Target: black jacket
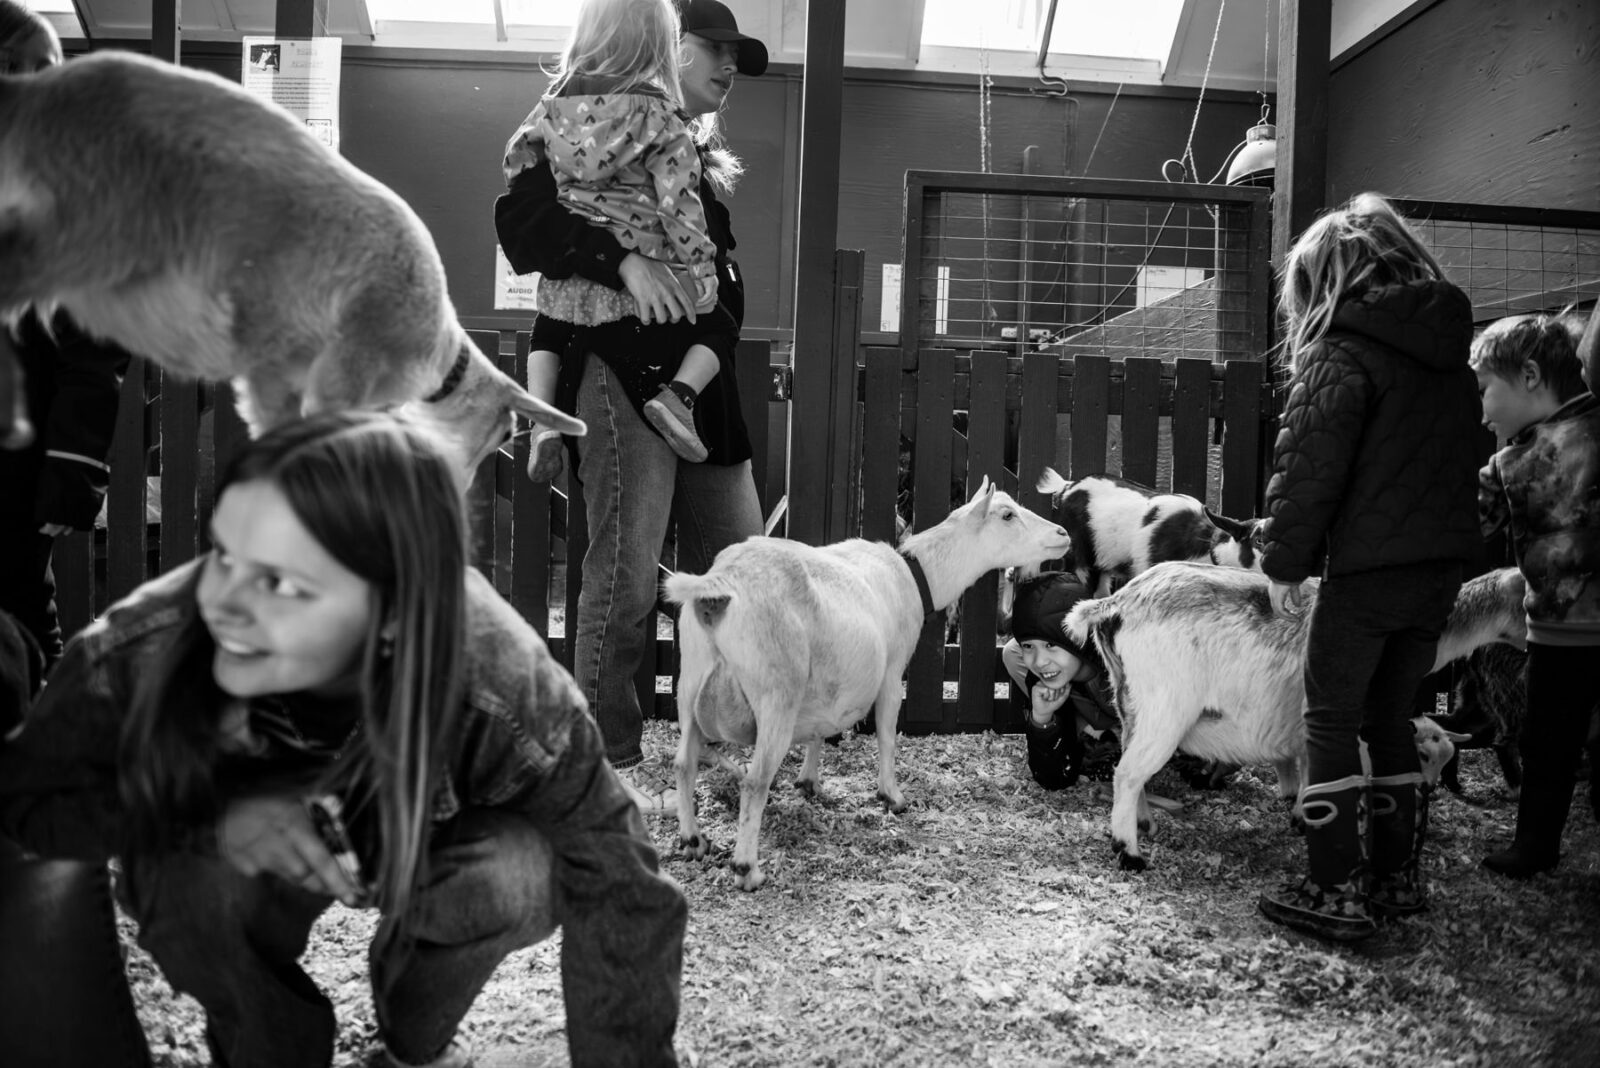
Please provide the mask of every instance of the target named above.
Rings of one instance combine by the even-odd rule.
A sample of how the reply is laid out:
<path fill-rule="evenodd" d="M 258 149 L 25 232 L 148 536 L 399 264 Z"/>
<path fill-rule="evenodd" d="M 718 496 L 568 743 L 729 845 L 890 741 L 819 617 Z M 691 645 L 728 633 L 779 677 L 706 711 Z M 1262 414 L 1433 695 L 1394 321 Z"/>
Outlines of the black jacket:
<path fill-rule="evenodd" d="M 1446 281 L 1377 287 L 1339 305 L 1328 333 L 1300 356 L 1276 443 L 1273 474 L 1267 492 L 1267 544 L 1261 558 L 1264 571 L 1273 579 L 1289 582 L 1433 561 L 1477 562 L 1483 550 L 1475 511 L 1481 413 L 1474 374 L 1468 366 L 1473 317 L 1467 296 Z"/>
<path fill-rule="evenodd" d="M 90 338 L 63 314 L 56 315 L 47 331 L 34 311 L 28 311 L 17 326 L 15 347 L 24 369 L 29 415 L 38 435 L 28 448 L 0 452 L 0 521 L 35 527 L 55 523 L 79 530 L 92 530 L 107 489 L 110 474 L 107 465 L 115 425 L 122 380 L 131 358 L 125 350 Z"/>

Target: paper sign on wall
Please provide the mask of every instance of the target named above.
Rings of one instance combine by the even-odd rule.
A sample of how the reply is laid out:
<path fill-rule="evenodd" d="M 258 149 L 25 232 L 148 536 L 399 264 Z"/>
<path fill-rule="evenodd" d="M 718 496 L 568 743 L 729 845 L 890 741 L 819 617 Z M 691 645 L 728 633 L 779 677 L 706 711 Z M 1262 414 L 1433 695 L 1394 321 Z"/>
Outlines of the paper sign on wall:
<path fill-rule="evenodd" d="M 499 310 L 537 310 L 536 294 L 539 272 L 533 272 L 523 275 L 516 275 L 503 250 L 497 245 L 495 249 L 496 262 L 494 276 L 494 309 Z"/>
<path fill-rule="evenodd" d="M 244 36 L 242 40 L 242 85 L 248 92 L 277 104 L 305 122 L 318 139 L 337 151 L 339 145 L 339 106 L 342 40 L 336 36 L 307 39 L 282 39 L 260 36 Z"/>

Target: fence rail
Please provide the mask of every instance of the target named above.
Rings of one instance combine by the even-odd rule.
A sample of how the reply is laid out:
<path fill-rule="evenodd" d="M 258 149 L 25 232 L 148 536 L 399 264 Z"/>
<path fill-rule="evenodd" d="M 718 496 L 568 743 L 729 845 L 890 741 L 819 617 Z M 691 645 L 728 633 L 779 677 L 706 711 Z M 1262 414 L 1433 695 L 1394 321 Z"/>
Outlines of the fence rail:
<path fill-rule="evenodd" d="M 1032 486 L 1047 465 L 1073 477 L 1102 470 L 1207 499 L 1234 514 L 1253 514 L 1260 491 L 1258 452 L 1271 397 L 1259 363 L 1140 359 L 924 349 L 908 361 L 898 348 L 867 347 L 858 354 L 852 463 L 858 472 L 854 535 L 892 541 L 899 518 L 917 531 L 935 525 L 986 476 L 1038 511 L 1049 504 Z M 179 381 L 136 359 L 125 382 L 104 528 L 59 539 L 56 566 L 63 627 L 75 631 L 141 582 L 206 550 L 217 470 L 245 438 L 228 387 Z M 527 438 L 483 464 L 469 491 L 475 562 L 568 664 L 581 561 L 587 542 L 581 487 L 564 476 L 551 488 L 526 479 Z M 909 674 L 902 729 L 912 732 L 1018 728 L 995 683 L 1005 681 L 995 642 L 995 576 L 991 574 L 965 595 L 953 641 L 943 620 L 930 621 Z M 767 342 L 745 342 L 738 354 L 743 405 L 756 453 L 753 469 L 765 514 L 781 514 L 782 486 L 768 472 L 782 472 L 787 367 L 772 364 Z M 637 680 L 644 707 L 661 716 L 675 715 L 671 683 L 678 657 L 672 621 L 654 614 L 642 624 L 656 639 Z M 474 339 L 520 381 L 529 337 L 475 333 Z M 673 563 L 670 534 L 663 565 Z"/>

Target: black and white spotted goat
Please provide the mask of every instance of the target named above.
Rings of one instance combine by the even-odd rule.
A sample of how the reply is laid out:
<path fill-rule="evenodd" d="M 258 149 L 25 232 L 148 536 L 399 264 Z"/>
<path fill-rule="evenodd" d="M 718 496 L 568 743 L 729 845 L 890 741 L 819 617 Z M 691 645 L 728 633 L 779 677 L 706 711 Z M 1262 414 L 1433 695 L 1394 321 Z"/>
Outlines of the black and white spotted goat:
<path fill-rule="evenodd" d="M 1155 564 L 1166 561 L 1196 561 L 1259 571 L 1255 543 L 1261 520 L 1235 520 L 1215 512 L 1191 495 L 1162 492 L 1129 480 L 1102 475 L 1087 476 L 1069 483 L 1052 468 L 1045 469 L 1035 488 L 1051 495 L 1054 513 L 1072 540 L 1075 570 L 1087 588 L 1100 597 Z"/>
<path fill-rule="evenodd" d="M 1144 869 L 1137 831 L 1150 827 L 1150 812 L 1143 796 L 1145 783 L 1178 749 L 1203 758 L 1243 765 L 1270 763 L 1278 773 L 1280 797 L 1293 798 L 1299 790 L 1305 753 L 1303 662 L 1316 583 L 1309 583 L 1307 611 L 1293 618 L 1273 613 L 1268 596 L 1269 580 L 1260 572 L 1171 561 L 1151 568 L 1108 597 L 1082 601 L 1069 612 L 1062 629 L 1077 643 L 1093 641 L 1104 660 L 1122 724 L 1122 755 L 1115 771 L 1111 829 L 1122 868 Z M 1518 570 L 1507 567 L 1464 583 L 1438 646 L 1435 669 L 1491 642 L 1525 645 L 1524 583 Z M 1426 779 L 1433 781 L 1454 750 L 1449 737 L 1429 718 L 1414 719 Z"/>

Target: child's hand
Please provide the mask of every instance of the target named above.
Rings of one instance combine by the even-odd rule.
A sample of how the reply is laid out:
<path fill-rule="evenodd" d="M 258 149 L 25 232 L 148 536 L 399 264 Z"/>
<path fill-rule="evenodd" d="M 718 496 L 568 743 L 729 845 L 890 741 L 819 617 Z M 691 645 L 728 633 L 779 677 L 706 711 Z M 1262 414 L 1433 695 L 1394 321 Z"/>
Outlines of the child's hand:
<path fill-rule="evenodd" d="M 1284 583 L 1272 579 L 1269 588 L 1269 599 L 1275 614 L 1284 616 L 1297 617 L 1303 613 L 1306 603 L 1304 583 Z"/>
<path fill-rule="evenodd" d="M 1059 688 L 1052 688 L 1041 682 L 1036 682 L 1030 693 L 1030 714 L 1035 724 L 1041 726 L 1047 726 L 1054 717 L 1055 712 L 1064 704 L 1070 691 L 1070 682 L 1064 681 Z"/>

